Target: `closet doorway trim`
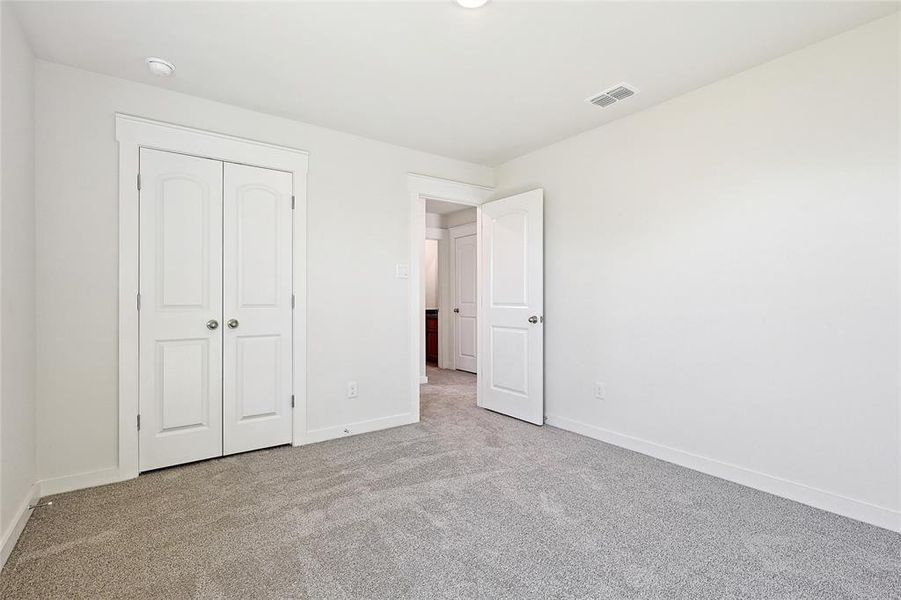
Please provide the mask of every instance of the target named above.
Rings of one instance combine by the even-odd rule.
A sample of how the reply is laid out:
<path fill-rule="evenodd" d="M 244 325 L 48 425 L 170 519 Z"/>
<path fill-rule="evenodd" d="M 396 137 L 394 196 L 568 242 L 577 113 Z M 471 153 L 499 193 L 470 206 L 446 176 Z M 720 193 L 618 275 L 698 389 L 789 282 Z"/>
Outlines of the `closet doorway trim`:
<path fill-rule="evenodd" d="M 139 408 L 138 315 L 137 297 L 139 285 L 139 221 L 138 190 L 139 148 L 147 148 L 289 172 L 293 174 L 295 202 L 293 214 L 293 274 L 295 301 L 293 325 L 293 374 L 295 401 L 293 416 L 293 445 L 300 445 L 306 434 L 306 182 L 308 164 L 308 152 L 298 149 L 117 113 L 115 117 L 119 178 L 119 265 L 118 406 L 118 450 L 117 481 L 138 477 L 139 470 L 137 417 Z"/>

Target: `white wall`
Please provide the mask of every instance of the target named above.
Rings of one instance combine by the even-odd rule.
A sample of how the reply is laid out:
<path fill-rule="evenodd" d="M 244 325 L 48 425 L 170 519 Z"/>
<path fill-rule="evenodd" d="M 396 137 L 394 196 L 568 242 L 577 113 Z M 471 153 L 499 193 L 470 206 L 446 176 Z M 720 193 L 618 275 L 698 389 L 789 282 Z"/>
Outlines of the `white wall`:
<path fill-rule="evenodd" d="M 477 219 L 477 209 L 474 207 L 470 207 L 464 209 L 443 215 L 443 228 L 450 228 L 470 223 L 475 223 Z"/>
<path fill-rule="evenodd" d="M 439 275 L 438 260 L 438 240 L 426 239 L 425 244 L 423 258 L 424 277 L 425 285 L 425 305 L 426 309 L 438 309 L 438 279 Z"/>
<path fill-rule="evenodd" d="M 457 226 L 464 224 L 476 222 L 477 218 L 477 211 L 475 207 L 468 207 L 452 212 L 443 214 L 426 212 L 426 228 L 445 229 Z"/>
<path fill-rule="evenodd" d="M 540 186 L 546 188 L 546 409 L 550 422 L 874 522 L 899 528 L 899 148 L 898 20 L 891 16 L 500 166 L 497 173 L 499 191 L 506 193 Z M 607 400 L 594 400 L 595 381 L 606 384 Z"/>
<path fill-rule="evenodd" d="M 17 535 L 16 527 L 32 495 L 32 487 L 36 480 L 35 461 L 35 362 L 34 263 L 35 251 L 34 174 L 34 59 L 19 24 L 8 3 L 1 3 L 0 8 L 2 55 L 0 94 L 0 322 L 3 328 L 0 343 L 0 535 L 0 545 L 8 540 L 13 544 Z"/>
<path fill-rule="evenodd" d="M 443 216 L 440 214 L 426 212 L 426 228 L 443 228 Z"/>
<path fill-rule="evenodd" d="M 39 61 L 36 70 L 36 92 L 38 383 L 38 467 L 41 478 L 52 478 L 113 468 L 117 460 L 117 150 L 113 114 L 117 111 L 309 150 L 310 156 L 308 186 L 308 430 L 340 436 L 343 425 L 410 413 L 410 279 L 395 279 L 395 264 L 410 264 L 411 219 L 407 172 L 414 172 L 480 184 L 493 184 L 491 169 L 452 160 L 152 87 Z M 359 399 L 345 399 L 348 380 L 359 382 Z"/>

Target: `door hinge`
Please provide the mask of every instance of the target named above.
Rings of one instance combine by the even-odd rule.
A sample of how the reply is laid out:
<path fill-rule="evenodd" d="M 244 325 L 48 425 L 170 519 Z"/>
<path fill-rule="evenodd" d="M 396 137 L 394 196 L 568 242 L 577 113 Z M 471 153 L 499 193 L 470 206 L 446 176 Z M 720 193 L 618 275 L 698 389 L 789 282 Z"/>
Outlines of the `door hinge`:
<path fill-rule="evenodd" d="M 141 308 L 141 294 L 139 293 L 137 294 L 136 295 L 136 308 L 139 312 Z"/>
<path fill-rule="evenodd" d="M 291 398 L 291 407 L 294 408 L 295 406 L 295 397 L 292 393 Z"/>
<path fill-rule="evenodd" d="M 294 309 L 296 303 L 295 296 L 293 293 L 291 296 L 291 308 Z"/>
<path fill-rule="evenodd" d="M 141 426 L 141 417 L 139 413 L 137 416 L 137 430 L 139 430 L 140 432 Z"/>
<path fill-rule="evenodd" d="M 291 209 L 293 210 L 295 209 L 296 199 L 294 195 L 292 193 L 291 200 Z"/>
<path fill-rule="evenodd" d="M 136 178 L 137 186 L 137 190 L 141 191 L 141 177 L 140 173 L 138 173 Z"/>

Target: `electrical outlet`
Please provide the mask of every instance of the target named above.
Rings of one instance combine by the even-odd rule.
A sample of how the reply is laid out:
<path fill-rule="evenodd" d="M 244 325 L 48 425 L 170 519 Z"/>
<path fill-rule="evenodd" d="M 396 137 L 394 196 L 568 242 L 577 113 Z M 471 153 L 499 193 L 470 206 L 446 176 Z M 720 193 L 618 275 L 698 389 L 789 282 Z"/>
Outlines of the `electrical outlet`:
<path fill-rule="evenodd" d="M 596 399 L 602 400 L 606 400 L 606 390 L 604 384 L 600 382 L 595 382 L 595 390 L 594 394 Z"/>
<path fill-rule="evenodd" d="M 358 398 L 358 386 L 356 381 L 352 381 L 347 383 L 347 399 Z"/>

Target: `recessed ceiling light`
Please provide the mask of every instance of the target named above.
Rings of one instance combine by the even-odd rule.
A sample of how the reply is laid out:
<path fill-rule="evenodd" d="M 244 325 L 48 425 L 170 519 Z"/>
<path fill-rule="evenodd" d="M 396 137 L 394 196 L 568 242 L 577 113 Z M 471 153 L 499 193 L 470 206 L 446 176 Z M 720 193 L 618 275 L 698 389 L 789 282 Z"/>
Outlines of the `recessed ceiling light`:
<path fill-rule="evenodd" d="M 151 73 L 157 76 L 164 77 L 171 76 L 175 69 L 175 66 L 171 63 L 163 59 L 155 57 L 148 57 L 145 61 Z"/>
<path fill-rule="evenodd" d="M 478 8 L 483 6 L 487 4 L 488 0 L 455 0 L 461 7 L 468 8 Z"/>

